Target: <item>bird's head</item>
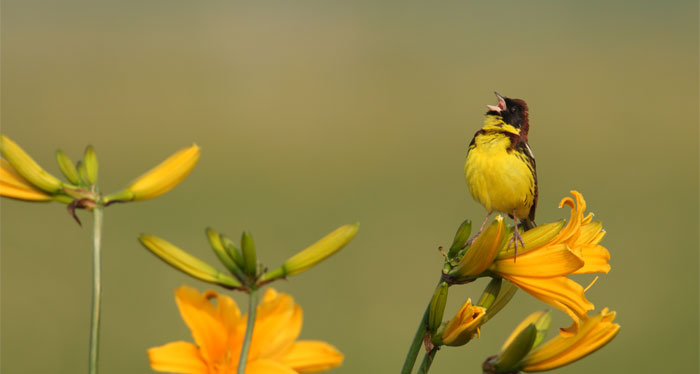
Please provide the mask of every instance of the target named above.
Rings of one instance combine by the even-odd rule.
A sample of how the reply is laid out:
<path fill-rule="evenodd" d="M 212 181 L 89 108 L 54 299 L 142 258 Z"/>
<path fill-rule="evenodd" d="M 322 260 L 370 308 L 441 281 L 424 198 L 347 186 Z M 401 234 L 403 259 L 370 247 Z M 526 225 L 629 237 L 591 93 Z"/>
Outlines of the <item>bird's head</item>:
<path fill-rule="evenodd" d="M 500 116 L 504 122 L 512 126 L 521 130 L 521 135 L 527 136 L 527 132 L 529 131 L 528 107 L 524 100 L 520 99 L 513 99 L 505 97 L 495 92 L 494 92 L 499 101 L 496 106 L 488 105 L 488 110 L 487 115 L 493 115 Z"/>

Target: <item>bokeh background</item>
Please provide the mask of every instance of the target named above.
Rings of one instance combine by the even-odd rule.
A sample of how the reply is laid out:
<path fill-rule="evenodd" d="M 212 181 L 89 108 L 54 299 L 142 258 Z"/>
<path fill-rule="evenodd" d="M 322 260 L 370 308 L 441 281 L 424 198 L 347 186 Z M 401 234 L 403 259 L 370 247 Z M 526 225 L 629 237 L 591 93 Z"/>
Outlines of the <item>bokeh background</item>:
<path fill-rule="evenodd" d="M 527 100 L 531 109 L 530 143 L 536 155 L 540 185 L 539 223 L 569 217 L 555 206 L 572 188 L 581 191 L 608 232 L 603 244 L 612 251 L 612 271 L 586 293 L 599 309 L 608 306 L 617 311 L 622 330 L 611 345 L 559 373 L 621 373 L 698 372 L 698 138 L 698 1 L 616 1 L 386 2 L 284 1 L 256 2 L 134 1 L 102 2 L 6 0 L 2 2 L 2 132 L 19 143 L 50 172 L 58 173 L 53 154 L 58 147 L 77 160 L 88 143 L 96 147 L 100 161 L 102 190 L 113 193 L 176 150 L 195 142 L 203 148 L 200 163 L 184 184 L 154 201 L 109 207 L 105 215 L 104 254 L 104 305 L 101 359 L 101 373 L 149 373 L 146 348 L 191 337 L 174 304 L 173 290 L 183 284 L 211 288 L 169 268 L 136 243 L 141 232 L 162 236 L 210 262 L 215 262 L 203 231 L 208 225 L 236 238 L 244 228 L 253 231 L 263 263 L 272 266 L 344 223 L 362 222 L 357 239 L 324 264 L 274 287 L 292 294 L 305 310 L 303 338 L 328 340 L 346 353 L 346 362 L 333 373 L 397 373 L 442 264 L 436 247 L 448 244 L 463 218 L 480 221 L 486 212 L 470 198 L 462 176 L 467 144 L 482 122 L 486 104 L 496 104 L 492 91 Z M 78 373 L 86 370 L 90 292 L 90 214 L 79 212 L 85 223 L 81 229 L 59 204 L 33 204 L 1 200 L 1 364 L 2 373 Z M 481 338 L 464 347 L 442 349 L 431 372 L 479 373 L 482 360 L 497 352 L 509 332 L 526 315 L 544 306 L 521 291 L 505 311 L 483 328 Z M 484 282 L 453 289 L 446 314 L 452 315 L 467 297 L 478 298 Z M 567 325 L 567 318 L 555 310 L 553 329 Z"/>

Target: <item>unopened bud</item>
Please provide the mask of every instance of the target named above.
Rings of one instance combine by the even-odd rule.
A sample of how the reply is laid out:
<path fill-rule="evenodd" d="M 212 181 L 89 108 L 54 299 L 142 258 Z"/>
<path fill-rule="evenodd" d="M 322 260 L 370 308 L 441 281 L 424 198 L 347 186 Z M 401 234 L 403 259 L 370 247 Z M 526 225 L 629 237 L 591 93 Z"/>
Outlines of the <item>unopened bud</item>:
<path fill-rule="evenodd" d="M 430 332 L 435 332 L 438 328 L 442 322 L 445 306 L 447 301 L 448 291 L 448 284 L 445 282 L 441 282 L 436 289 L 432 298 L 430 306 L 428 322 L 428 328 Z"/>
<path fill-rule="evenodd" d="M 57 162 L 61 171 L 68 181 L 74 185 L 78 186 L 80 183 L 80 179 L 77 170 L 75 166 L 68 156 L 61 150 L 57 150 L 56 155 Z"/>
<path fill-rule="evenodd" d="M 241 244 L 244 263 L 244 267 L 243 269 L 245 273 L 252 277 L 255 277 L 257 272 L 257 257 L 255 248 L 255 244 L 251 234 L 247 231 L 244 231 L 241 238 Z"/>
<path fill-rule="evenodd" d="M 454 258 L 464 246 L 468 239 L 471 233 L 471 221 L 468 219 L 461 224 L 456 233 L 451 246 L 448 252 L 448 258 Z"/>
<path fill-rule="evenodd" d="M 230 288 L 240 287 L 241 283 L 229 275 L 220 272 L 210 265 L 184 251 L 167 241 L 161 238 L 152 235 L 142 234 L 139 238 L 141 244 L 162 260 L 177 269 L 193 277 L 206 282 L 218 284 Z"/>
<path fill-rule="evenodd" d="M 0 151 L 2 155 L 23 178 L 36 187 L 52 194 L 60 193 L 62 185 L 61 181 L 41 168 L 23 149 L 6 136 L 0 134 Z"/>
<path fill-rule="evenodd" d="M 85 173 L 86 181 L 91 185 L 96 185 L 98 178 L 98 162 L 96 154 L 92 146 L 88 146 L 85 151 L 83 159 L 83 163 L 85 167 Z"/>

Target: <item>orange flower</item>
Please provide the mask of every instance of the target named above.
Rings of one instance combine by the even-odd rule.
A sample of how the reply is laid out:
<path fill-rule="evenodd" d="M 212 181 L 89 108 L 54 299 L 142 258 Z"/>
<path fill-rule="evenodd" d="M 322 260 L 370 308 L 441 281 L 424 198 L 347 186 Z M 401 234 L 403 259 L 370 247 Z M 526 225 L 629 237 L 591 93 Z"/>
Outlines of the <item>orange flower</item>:
<path fill-rule="evenodd" d="M 560 335 L 548 341 L 530 352 L 522 361 L 522 371 L 535 372 L 551 370 L 568 364 L 578 360 L 594 352 L 608 343 L 615 337 L 620 328 L 619 324 L 613 323 L 616 313 L 610 312 L 605 307 L 600 314 L 585 319 L 580 325 L 574 324 L 567 329 L 561 329 Z"/>
<path fill-rule="evenodd" d="M 514 250 L 510 247 L 502 249 L 489 269 L 497 275 L 503 277 L 540 300 L 569 314 L 574 321 L 585 318 L 587 312 L 594 309 L 594 305 L 585 298 L 583 287 L 566 276 L 570 274 L 593 273 L 607 273 L 611 268 L 607 262 L 610 257 L 608 250 L 598 244 L 605 233 L 600 222 L 592 222 L 592 214 L 584 215 L 586 205 L 581 193 L 572 190 L 575 200 L 567 197 L 561 201 L 560 208 L 566 205 L 572 207 L 571 218 L 566 226 L 562 228 L 562 223 L 558 222 L 542 225 L 523 233 L 524 247 L 519 250 L 517 260 L 514 256 Z"/>
<path fill-rule="evenodd" d="M 230 297 L 218 294 L 211 290 L 201 293 L 190 287 L 184 286 L 176 290 L 176 300 L 183 319 L 192 332 L 195 344 L 180 341 L 149 349 L 148 353 L 152 369 L 166 372 L 199 374 L 212 373 L 235 373 L 236 371 L 246 327 L 247 316 L 241 314 L 236 304 Z M 296 341 L 302 327 L 302 310 L 289 295 L 268 288 L 258 308 L 246 369 L 246 374 L 276 374 L 307 373 L 327 370 L 341 364 L 344 357 L 336 348 L 327 343 L 319 341 Z M 216 299 L 216 305 L 212 303 L 211 299 Z"/>
<path fill-rule="evenodd" d="M 480 327 L 484 321 L 485 311 L 484 307 L 472 305 L 469 298 L 466 303 L 462 306 L 457 314 L 446 325 L 441 337 L 444 344 L 450 346 L 460 346 L 465 344 L 471 340 L 474 335 L 480 335 Z"/>

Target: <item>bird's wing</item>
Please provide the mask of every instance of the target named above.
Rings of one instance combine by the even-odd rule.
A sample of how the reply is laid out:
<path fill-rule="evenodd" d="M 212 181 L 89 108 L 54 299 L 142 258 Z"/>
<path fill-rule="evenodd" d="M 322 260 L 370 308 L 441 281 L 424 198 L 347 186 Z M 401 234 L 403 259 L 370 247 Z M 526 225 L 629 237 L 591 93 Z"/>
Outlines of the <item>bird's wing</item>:
<path fill-rule="evenodd" d="M 533 203 L 528 216 L 528 220 L 532 221 L 533 226 L 534 224 L 535 216 L 538 199 L 538 185 L 536 169 L 536 163 L 535 158 L 529 145 L 526 141 L 522 141 L 516 144 L 516 148 L 523 153 L 526 157 L 528 161 L 528 166 L 533 176 L 534 182 L 532 194 L 533 194 Z"/>

